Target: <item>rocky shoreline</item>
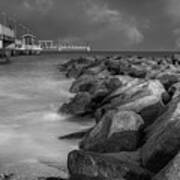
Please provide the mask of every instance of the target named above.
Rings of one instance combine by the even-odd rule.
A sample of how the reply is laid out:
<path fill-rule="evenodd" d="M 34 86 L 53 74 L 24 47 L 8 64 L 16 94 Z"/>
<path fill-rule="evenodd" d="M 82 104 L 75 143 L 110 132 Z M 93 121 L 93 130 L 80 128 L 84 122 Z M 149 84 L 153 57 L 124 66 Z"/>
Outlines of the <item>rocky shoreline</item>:
<path fill-rule="evenodd" d="M 122 57 L 118 56 L 97 58 L 91 57 L 72 59 L 58 67 L 60 71 L 65 73 L 66 77 L 75 79 L 69 91 L 76 94 L 74 97 L 60 107 L 59 112 L 69 114 L 78 117 L 92 117 L 96 123 L 95 126 L 85 131 L 74 133 L 60 138 L 60 139 L 73 138 L 80 138 L 79 150 L 75 150 L 69 153 L 68 158 L 68 168 L 71 180 L 168 180 L 174 180 L 179 179 L 180 167 L 180 76 L 180 55 L 174 55 L 170 57 L 139 57 L 135 56 L 129 57 Z"/>

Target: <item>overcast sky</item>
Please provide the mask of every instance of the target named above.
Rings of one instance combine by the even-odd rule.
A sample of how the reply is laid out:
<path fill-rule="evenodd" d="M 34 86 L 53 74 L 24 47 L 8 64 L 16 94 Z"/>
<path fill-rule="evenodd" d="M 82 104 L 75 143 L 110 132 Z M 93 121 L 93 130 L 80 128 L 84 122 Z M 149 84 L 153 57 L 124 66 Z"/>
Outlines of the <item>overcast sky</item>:
<path fill-rule="evenodd" d="M 84 42 L 88 41 L 95 49 L 122 50 L 126 49 L 129 50 L 153 50 L 180 49 L 180 0 L 0 0 L 0 12 L 5 11 L 10 16 L 16 16 L 19 21 L 29 26 L 40 39 L 55 39 L 68 40 L 73 42 L 77 42 L 81 41 Z"/>

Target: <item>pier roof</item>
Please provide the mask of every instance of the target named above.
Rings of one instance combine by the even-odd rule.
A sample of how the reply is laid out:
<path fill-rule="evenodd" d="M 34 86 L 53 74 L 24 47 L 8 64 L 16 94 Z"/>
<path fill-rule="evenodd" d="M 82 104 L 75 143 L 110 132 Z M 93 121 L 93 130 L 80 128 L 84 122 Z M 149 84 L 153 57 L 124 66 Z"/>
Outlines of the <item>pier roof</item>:
<path fill-rule="evenodd" d="M 32 34 L 28 33 L 26 34 L 25 34 L 21 37 L 26 38 L 27 37 L 36 38 L 36 36 Z"/>

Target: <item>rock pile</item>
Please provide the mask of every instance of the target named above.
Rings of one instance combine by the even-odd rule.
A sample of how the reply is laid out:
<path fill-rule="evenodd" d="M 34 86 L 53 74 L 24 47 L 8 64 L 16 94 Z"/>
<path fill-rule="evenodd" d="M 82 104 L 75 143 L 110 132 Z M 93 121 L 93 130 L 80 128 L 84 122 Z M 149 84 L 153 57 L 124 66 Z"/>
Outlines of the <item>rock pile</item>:
<path fill-rule="evenodd" d="M 62 138 L 75 137 L 82 138 L 79 146 L 79 150 L 75 150 L 69 153 L 68 158 L 68 168 L 71 180 L 162 180 L 173 180 L 180 179 L 180 88 L 180 66 L 179 55 L 169 57 L 119 57 L 119 56 L 99 58 L 81 58 L 73 59 L 59 67 L 60 70 L 65 72 L 66 76 L 76 78 L 69 90 L 76 95 L 62 106 L 59 111 L 63 113 L 67 113 L 76 116 L 93 117 L 96 123 L 91 129 L 62 137 Z"/>

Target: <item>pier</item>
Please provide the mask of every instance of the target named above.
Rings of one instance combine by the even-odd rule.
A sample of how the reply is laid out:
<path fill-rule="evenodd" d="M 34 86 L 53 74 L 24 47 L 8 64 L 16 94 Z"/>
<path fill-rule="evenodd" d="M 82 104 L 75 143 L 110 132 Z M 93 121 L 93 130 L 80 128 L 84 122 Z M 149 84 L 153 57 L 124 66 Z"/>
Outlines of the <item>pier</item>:
<path fill-rule="evenodd" d="M 8 18 L 6 13 L 0 12 L 1 19 L 0 24 L 0 53 L 1 57 L 5 57 L 15 55 L 36 55 L 41 53 L 42 52 L 59 52 L 57 53 L 66 52 L 89 52 L 91 51 L 91 47 L 86 43 L 78 42 L 80 43 L 66 42 L 60 39 L 56 40 L 39 40 L 35 33 L 33 33 L 31 29 L 27 26 L 19 22 L 15 19 L 11 18 Z M 12 19 L 14 21 L 8 21 L 8 19 Z"/>
<path fill-rule="evenodd" d="M 64 43 L 63 41 L 59 40 L 60 41 L 50 40 L 40 40 L 39 43 L 41 48 L 45 51 L 49 51 L 64 52 L 77 52 L 81 51 L 85 52 L 89 52 L 91 51 L 91 47 L 89 45 L 85 45 L 85 43 L 78 43 L 80 44 L 76 43 L 77 44 L 73 43 Z"/>
<path fill-rule="evenodd" d="M 28 26 L 23 24 L 19 22 L 14 18 L 7 16 L 8 15 L 4 12 L 0 12 L 1 21 L 0 22 L 0 56 L 3 57 L 9 57 L 13 55 L 25 55 L 38 54 L 40 53 L 42 49 L 40 47 L 38 43 L 38 39 L 37 37 Z"/>

